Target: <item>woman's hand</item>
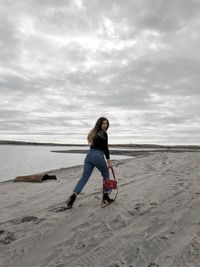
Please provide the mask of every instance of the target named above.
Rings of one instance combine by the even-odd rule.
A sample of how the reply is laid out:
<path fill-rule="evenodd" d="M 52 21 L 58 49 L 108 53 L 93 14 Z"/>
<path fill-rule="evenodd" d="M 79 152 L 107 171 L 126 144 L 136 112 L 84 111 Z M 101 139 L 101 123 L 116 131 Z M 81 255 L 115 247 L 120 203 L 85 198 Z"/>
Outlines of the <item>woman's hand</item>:
<path fill-rule="evenodd" d="M 113 167 L 112 162 L 110 159 L 107 159 L 107 163 L 109 168 L 112 168 Z"/>

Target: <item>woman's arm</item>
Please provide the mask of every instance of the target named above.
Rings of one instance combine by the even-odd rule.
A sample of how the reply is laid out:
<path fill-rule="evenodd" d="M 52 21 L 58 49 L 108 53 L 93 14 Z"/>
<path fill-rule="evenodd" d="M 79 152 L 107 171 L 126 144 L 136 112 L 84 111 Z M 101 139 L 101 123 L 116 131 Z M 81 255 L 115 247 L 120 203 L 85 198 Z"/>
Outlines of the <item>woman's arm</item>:
<path fill-rule="evenodd" d="M 107 159 L 107 163 L 109 168 L 112 168 L 113 167 L 112 162 L 110 159 Z"/>

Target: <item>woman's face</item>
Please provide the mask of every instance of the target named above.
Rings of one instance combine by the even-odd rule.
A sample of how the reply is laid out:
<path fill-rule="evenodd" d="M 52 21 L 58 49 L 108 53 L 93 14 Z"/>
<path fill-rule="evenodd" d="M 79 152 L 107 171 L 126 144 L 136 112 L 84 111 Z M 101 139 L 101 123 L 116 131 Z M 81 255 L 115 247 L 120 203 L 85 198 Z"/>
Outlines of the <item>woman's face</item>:
<path fill-rule="evenodd" d="M 108 124 L 107 120 L 104 120 L 101 126 L 101 130 L 106 131 L 108 127 Z"/>

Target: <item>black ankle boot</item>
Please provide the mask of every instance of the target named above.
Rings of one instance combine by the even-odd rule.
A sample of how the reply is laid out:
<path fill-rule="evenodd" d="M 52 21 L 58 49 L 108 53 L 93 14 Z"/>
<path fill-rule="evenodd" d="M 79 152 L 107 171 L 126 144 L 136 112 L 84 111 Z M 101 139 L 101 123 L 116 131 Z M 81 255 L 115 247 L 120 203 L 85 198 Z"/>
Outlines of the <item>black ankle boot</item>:
<path fill-rule="evenodd" d="M 105 202 L 112 203 L 114 200 L 110 198 L 108 193 L 103 193 L 103 201 Z"/>
<path fill-rule="evenodd" d="M 71 209 L 76 198 L 76 194 L 74 192 L 68 199 L 66 202 L 67 204 L 67 208 L 70 209 Z"/>

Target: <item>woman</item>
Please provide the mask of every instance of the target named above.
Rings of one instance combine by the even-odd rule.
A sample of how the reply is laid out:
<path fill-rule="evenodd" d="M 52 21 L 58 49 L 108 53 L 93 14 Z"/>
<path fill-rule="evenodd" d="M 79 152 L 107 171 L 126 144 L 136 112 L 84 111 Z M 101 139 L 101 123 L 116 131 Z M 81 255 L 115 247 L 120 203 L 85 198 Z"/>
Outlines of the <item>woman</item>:
<path fill-rule="evenodd" d="M 80 193 L 90 177 L 95 167 L 100 171 L 103 178 L 104 179 L 109 179 L 109 174 L 108 167 L 112 167 L 112 163 L 110 159 L 109 151 L 108 146 L 108 140 L 107 131 L 109 127 L 109 122 L 106 118 L 102 117 L 100 117 L 97 121 L 94 127 L 89 133 L 87 138 L 88 142 L 90 145 L 90 149 L 87 154 L 84 162 L 84 166 L 83 173 L 81 178 L 78 182 L 73 191 L 73 193 L 66 202 L 67 203 L 67 207 L 68 209 L 72 208 L 72 207 L 77 196 Z M 103 200 L 109 203 L 113 202 L 113 199 L 110 199 L 107 191 L 104 190 L 103 195 Z M 104 154 L 107 160 L 107 165 L 104 156 Z"/>

